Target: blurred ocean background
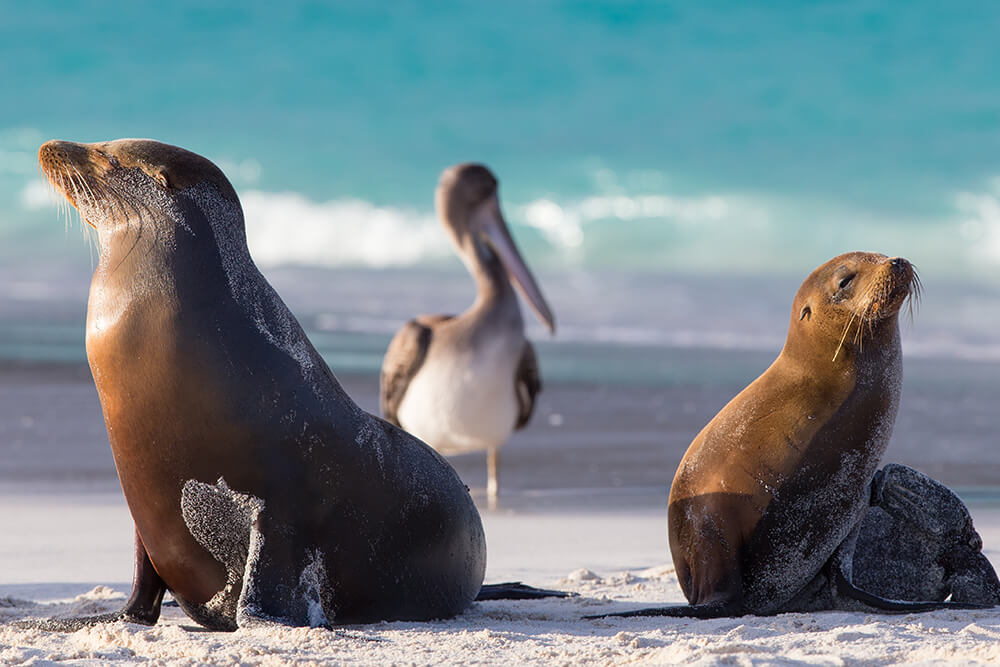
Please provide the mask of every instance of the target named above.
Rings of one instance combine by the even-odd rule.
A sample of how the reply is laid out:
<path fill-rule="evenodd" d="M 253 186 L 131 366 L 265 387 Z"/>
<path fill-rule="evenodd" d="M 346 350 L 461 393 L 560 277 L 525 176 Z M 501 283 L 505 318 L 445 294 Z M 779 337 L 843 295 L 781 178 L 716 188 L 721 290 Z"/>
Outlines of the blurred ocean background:
<path fill-rule="evenodd" d="M 590 437 L 595 450 L 621 441 L 646 443 L 633 463 L 640 483 L 664 484 L 684 447 L 710 416 L 772 360 L 784 340 L 791 300 L 800 282 L 814 267 L 842 251 L 869 250 L 908 257 L 920 271 L 926 291 L 913 321 L 903 323 L 907 379 L 893 452 L 967 488 L 998 485 L 1000 464 L 994 436 L 1000 425 L 1000 108 L 1000 4 L 981 2 L 664 2 L 337 3 L 247 0 L 230 6 L 186 0 L 163 4 L 92 1 L 12 3 L 0 18 L 0 359 L 13 364 L 84 361 L 83 328 L 87 286 L 96 256 L 75 217 L 62 215 L 37 169 L 36 148 L 49 138 L 91 141 L 143 135 L 183 146 L 214 159 L 234 182 L 245 207 L 251 252 L 339 375 L 373 378 L 390 335 L 407 319 L 420 312 L 456 312 L 471 303 L 473 289 L 433 213 L 433 192 L 440 170 L 458 161 L 483 161 L 498 173 L 506 219 L 556 313 L 559 331 L 551 340 L 531 321 L 549 391 L 537 424 L 519 442 L 580 423 L 566 451 Z M 614 415 L 614 432 L 598 442 L 585 417 L 573 422 L 566 411 L 607 411 L 618 387 L 629 391 Z"/>

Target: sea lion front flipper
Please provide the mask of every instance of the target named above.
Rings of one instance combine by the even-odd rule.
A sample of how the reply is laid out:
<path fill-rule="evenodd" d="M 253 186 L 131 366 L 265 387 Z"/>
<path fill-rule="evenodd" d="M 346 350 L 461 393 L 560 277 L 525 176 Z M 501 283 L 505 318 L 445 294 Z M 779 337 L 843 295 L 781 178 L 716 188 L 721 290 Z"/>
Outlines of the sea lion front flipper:
<path fill-rule="evenodd" d="M 82 628 L 98 624 L 122 621 L 150 626 L 155 625 L 159 617 L 163 597 L 167 586 L 154 569 L 137 530 L 135 534 L 135 567 L 131 594 L 122 609 L 114 612 L 89 616 L 66 618 L 33 619 L 21 621 L 15 624 L 19 627 L 56 632 L 73 632 Z"/>
<path fill-rule="evenodd" d="M 520 582 L 508 582 L 499 584 L 482 585 L 475 601 L 506 600 L 539 599 L 552 597 L 563 598 L 576 596 L 576 593 L 553 590 L 541 589 L 525 585 Z"/>
<path fill-rule="evenodd" d="M 278 506 L 273 506 L 254 496 L 236 491 L 221 477 L 214 485 L 190 479 L 184 484 L 182 494 L 182 514 L 188 528 L 197 541 L 226 567 L 228 580 L 226 587 L 215 599 L 204 605 L 182 605 L 185 611 L 199 623 L 213 629 L 227 630 L 271 623 L 294 626 L 329 627 L 321 596 L 321 585 L 327 581 L 321 553 L 304 547 L 289 534 L 288 527 L 295 524 Z"/>
<path fill-rule="evenodd" d="M 257 516 L 251 532 L 249 550 L 242 590 L 237 604 L 236 617 L 237 626 L 243 628 L 274 623 L 299 627 L 332 627 L 324 608 L 323 586 L 327 579 L 323 556 L 319 550 L 302 549 L 281 529 L 284 522 L 271 516 L 266 509 Z"/>

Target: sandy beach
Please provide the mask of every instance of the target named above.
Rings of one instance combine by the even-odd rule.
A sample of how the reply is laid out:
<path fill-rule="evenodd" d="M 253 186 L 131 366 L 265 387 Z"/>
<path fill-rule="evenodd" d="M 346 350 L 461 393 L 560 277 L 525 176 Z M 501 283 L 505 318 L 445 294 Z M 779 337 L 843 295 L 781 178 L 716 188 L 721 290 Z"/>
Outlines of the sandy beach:
<path fill-rule="evenodd" d="M 712 620 L 664 619 L 581 619 L 585 615 L 684 600 L 670 562 L 665 526 L 666 481 L 692 432 L 725 400 L 725 389 L 651 388 L 555 382 L 544 393 L 536 421 L 513 440 L 504 452 L 501 505 L 491 512 L 482 501 L 483 458 L 470 455 L 451 459 L 479 497 L 489 548 L 487 582 L 515 580 L 579 593 L 569 600 L 478 602 L 457 618 L 427 623 L 387 623 L 329 631 L 272 627 L 217 634 L 201 630 L 176 607 L 168 607 L 154 628 L 118 623 L 61 635 L 0 625 L 0 660 L 8 664 L 143 662 L 245 664 L 891 664 L 911 662 L 986 663 L 1000 659 L 1000 610 L 939 612 L 896 616 L 835 612 Z M 0 475 L 0 620 L 109 611 L 122 604 L 130 587 L 132 526 L 114 472 L 94 391 L 85 366 L 73 365 L 7 365 L 0 377 L 0 422 L 6 429 Z M 965 495 L 992 562 L 1000 563 L 1000 502 L 973 484 Z M 963 470 L 919 447 L 901 447 L 895 439 L 889 455 L 959 476 Z M 362 374 L 340 377 L 347 389 L 369 410 L 376 400 L 376 377 Z M 916 412 L 903 414 L 904 432 L 927 430 Z"/>

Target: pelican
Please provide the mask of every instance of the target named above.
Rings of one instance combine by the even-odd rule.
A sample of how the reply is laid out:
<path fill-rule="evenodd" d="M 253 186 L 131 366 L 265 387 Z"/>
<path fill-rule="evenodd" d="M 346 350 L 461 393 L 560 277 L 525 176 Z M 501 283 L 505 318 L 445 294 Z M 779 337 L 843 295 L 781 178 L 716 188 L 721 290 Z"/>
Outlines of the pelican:
<path fill-rule="evenodd" d="M 541 384 L 535 350 L 524 334 L 524 322 L 512 283 L 517 286 L 549 331 L 555 333 L 554 316 L 513 241 L 500 208 L 497 179 L 486 166 L 466 163 L 447 168 L 442 174 L 434 197 L 438 214 L 477 287 L 477 297 L 471 306 L 460 315 L 422 315 L 406 323 L 391 340 L 382 365 L 380 398 L 383 417 L 421 439 L 443 455 L 485 450 L 487 454 L 487 496 L 492 507 L 498 496 L 499 448 L 530 420 Z"/>

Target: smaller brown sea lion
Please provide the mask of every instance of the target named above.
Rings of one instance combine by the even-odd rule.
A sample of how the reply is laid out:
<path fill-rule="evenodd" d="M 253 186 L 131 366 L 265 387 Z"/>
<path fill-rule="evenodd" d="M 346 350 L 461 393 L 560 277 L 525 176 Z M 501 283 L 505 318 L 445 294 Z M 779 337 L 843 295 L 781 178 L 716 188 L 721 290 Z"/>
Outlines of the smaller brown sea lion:
<path fill-rule="evenodd" d="M 668 511 L 669 542 L 680 585 L 690 604 L 615 614 L 712 617 L 832 609 L 910 612 L 968 605 L 940 601 L 904 602 L 883 599 L 858 588 L 852 581 L 851 559 L 857 534 L 870 502 L 870 483 L 891 435 L 899 401 L 902 374 L 898 313 L 919 283 L 909 261 L 873 253 L 855 252 L 841 255 L 818 267 L 803 283 L 795 297 L 786 344 L 775 362 L 713 418 L 692 442 L 678 468 L 670 491 Z"/>

